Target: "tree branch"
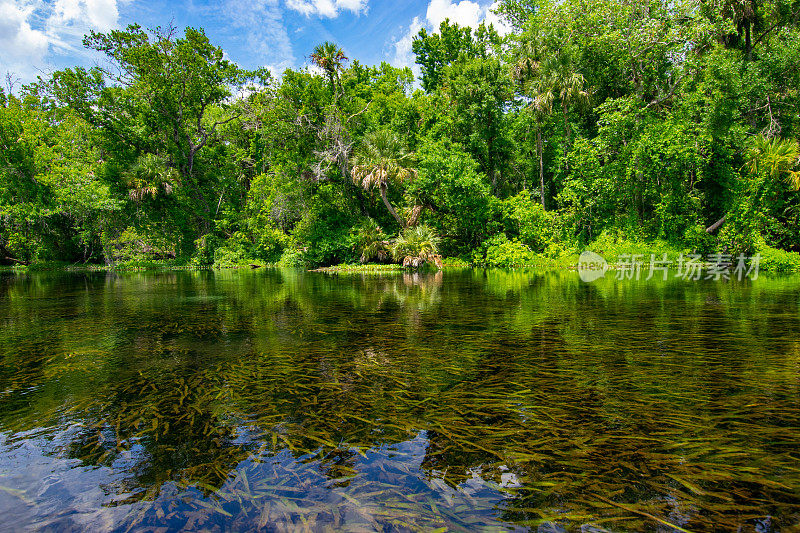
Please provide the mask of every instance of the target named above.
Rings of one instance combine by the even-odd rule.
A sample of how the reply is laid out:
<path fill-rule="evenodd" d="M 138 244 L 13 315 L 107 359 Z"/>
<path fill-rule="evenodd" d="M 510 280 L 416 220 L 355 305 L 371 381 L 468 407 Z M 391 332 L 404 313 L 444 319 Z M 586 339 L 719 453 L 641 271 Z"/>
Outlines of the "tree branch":
<path fill-rule="evenodd" d="M 683 80 L 688 76 L 689 72 L 688 71 L 683 73 L 673 85 L 666 95 L 659 99 L 652 100 L 649 104 L 646 105 L 645 109 L 649 108 L 655 105 L 659 105 L 668 99 L 673 96 L 674 93 Z"/>

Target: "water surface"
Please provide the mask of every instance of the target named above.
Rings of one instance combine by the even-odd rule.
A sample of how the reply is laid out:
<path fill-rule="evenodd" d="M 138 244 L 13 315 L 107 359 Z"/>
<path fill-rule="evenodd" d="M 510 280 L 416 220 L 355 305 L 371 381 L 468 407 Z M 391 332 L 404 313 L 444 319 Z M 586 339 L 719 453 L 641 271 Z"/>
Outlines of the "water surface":
<path fill-rule="evenodd" d="M 434 530 L 633 531 L 781 531 L 800 525 L 800 277 L 721 282 L 603 280 L 589 286 L 571 272 L 450 271 L 427 275 L 343 276 L 273 270 L 254 272 L 0 275 L 0 529 L 59 531 L 267 530 L 428 531 Z"/>

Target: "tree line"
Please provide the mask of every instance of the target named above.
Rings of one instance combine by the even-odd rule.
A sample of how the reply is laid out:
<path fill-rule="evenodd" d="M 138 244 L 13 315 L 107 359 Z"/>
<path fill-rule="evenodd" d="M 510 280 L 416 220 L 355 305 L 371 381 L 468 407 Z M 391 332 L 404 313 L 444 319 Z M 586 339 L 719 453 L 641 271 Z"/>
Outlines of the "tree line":
<path fill-rule="evenodd" d="M 703 252 L 763 253 L 796 259 L 800 248 L 800 148 L 800 0 L 680 0 L 676 2 L 613 0 L 503 0 L 497 10 L 513 30 L 502 37 L 491 25 L 468 28 L 445 20 L 435 33 L 421 29 L 412 42 L 420 79 L 408 68 L 364 65 L 330 41 L 317 46 L 307 56 L 317 69 L 288 69 L 278 78 L 264 69 L 247 70 L 230 61 L 199 29 L 137 27 L 86 35 L 83 45 L 106 56 L 103 66 L 66 68 L 16 91 L 0 91 L 0 261 L 9 265 L 52 261 L 117 264 L 139 260 L 222 266 L 271 263 L 308 266 L 355 262 L 402 262 L 415 265 L 445 256 L 476 264 L 511 266 L 529 263 L 537 255 L 558 258 L 584 249 L 635 242 Z"/>

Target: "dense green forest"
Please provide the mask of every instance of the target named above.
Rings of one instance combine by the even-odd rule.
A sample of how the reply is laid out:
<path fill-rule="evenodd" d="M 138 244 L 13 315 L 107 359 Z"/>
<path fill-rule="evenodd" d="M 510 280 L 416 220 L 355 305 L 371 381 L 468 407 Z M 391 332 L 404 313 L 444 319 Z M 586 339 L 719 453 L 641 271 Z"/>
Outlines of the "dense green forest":
<path fill-rule="evenodd" d="M 466 28 L 444 21 L 436 34 L 421 30 L 412 43 L 421 78 L 407 68 L 364 65 L 328 41 L 307 52 L 311 68 L 287 70 L 278 78 L 265 70 L 247 71 L 232 62 L 197 28 L 128 29 L 87 35 L 83 44 L 107 58 L 100 66 L 68 68 L 15 91 L 0 92 L 0 261 L 8 266 L 57 261 L 113 265 L 152 261 L 180 264 L 228 266 L 277 263 L 290 266 L 322 266 L 342 263 L 438 261 L 438 255 L 477 265 L 508 266 L 530 264 L 540 257 L 561 259 L 588 247 L 603 250 L 643 245 L 656 252 L 664 250 L 761 254 L 775 266 L 800 266 L 800 148 L 800 0 L 504 0 L 498 10 L 514 30 L 502 37 L 491 27 Z"/>

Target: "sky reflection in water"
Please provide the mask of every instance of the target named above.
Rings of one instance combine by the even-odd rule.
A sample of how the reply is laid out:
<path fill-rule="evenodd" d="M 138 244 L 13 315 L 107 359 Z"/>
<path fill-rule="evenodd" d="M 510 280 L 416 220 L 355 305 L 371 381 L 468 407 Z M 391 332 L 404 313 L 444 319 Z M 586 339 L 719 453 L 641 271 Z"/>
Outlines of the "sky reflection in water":
<path fill-rule="evenodd" d="M 575 272 L 450 271 L 431 275 L 339 276 L 274 270 L 258 272 L 194 272 L 2 276 L 0 289 L 0 528 L 70 530 L 234 529 L 391 531 L 493 528 L 504 530 L 715 530 L 776 531 L 800 524 L 800 277 L 762 278 L 755 282 L 580 282 Z"/>

